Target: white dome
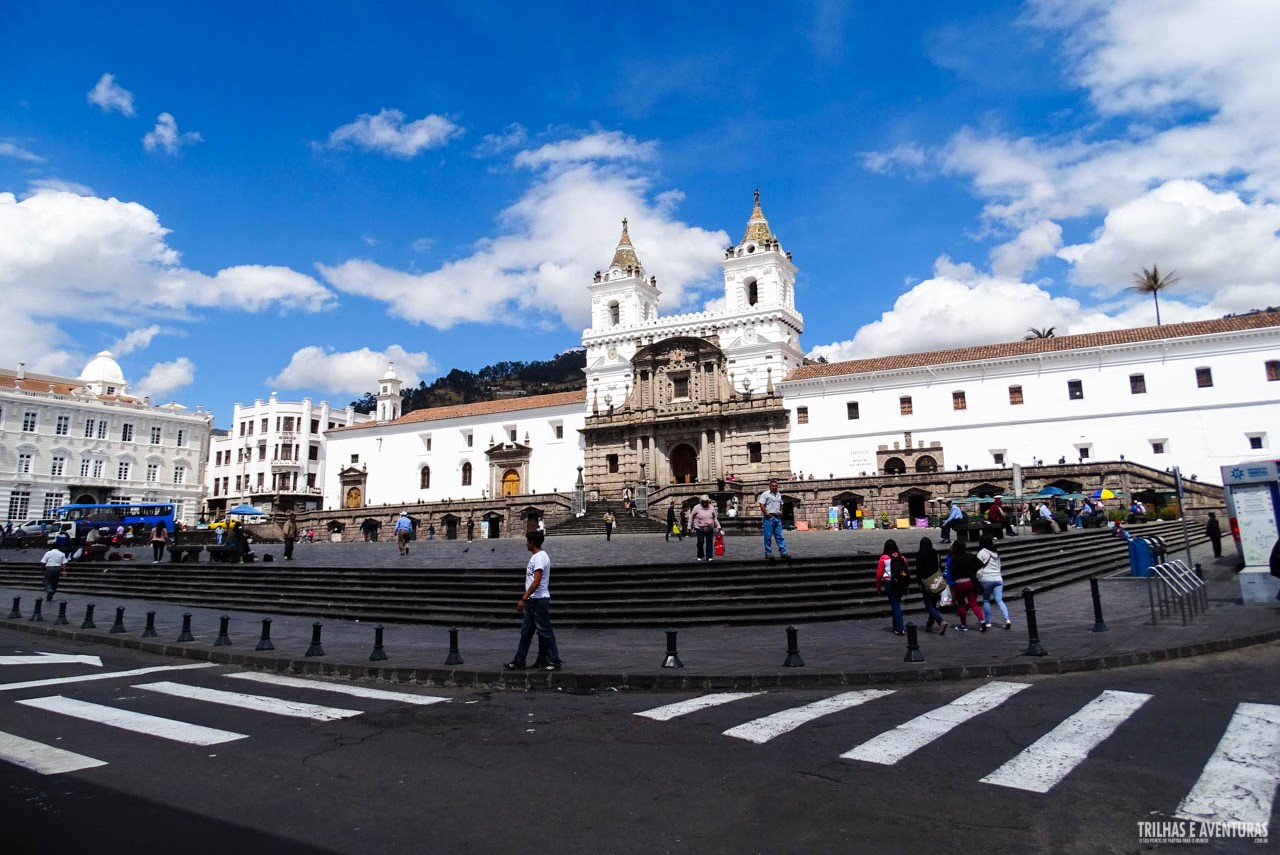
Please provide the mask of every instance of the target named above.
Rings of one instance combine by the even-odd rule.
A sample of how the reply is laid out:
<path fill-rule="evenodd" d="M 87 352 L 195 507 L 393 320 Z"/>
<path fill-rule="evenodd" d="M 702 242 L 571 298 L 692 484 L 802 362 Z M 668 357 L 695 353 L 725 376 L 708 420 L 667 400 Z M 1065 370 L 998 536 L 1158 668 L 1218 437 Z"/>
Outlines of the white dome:
<path fill-rule="evenodd" d="M 394 363 L 390 363 L 381 379 L 383 381 L 390 381 L 399 380 L 399 379 L 394 369 Z"/>
<path fill-rule="evenodd" d="M 80 374 L 78 379 L 87 383 L 109 383 L 123 386 L 125 382 L 122 370 L 109 351 L 103 350 L 90 360 Z"/>

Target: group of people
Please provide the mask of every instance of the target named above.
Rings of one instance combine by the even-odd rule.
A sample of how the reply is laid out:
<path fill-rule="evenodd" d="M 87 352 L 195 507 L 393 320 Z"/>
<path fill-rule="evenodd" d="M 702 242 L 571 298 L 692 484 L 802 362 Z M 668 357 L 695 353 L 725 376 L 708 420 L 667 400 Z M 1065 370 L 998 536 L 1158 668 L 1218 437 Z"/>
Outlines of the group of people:
<path fill-rule="evenodd" d="M 974 615 L 979 631 L 985 632 L 992 627 L 990 617 L 998 610 L 1003 620 L 1003 628 L 1008 631 L 1013 626 L 1002 595 L 1004 586 L 999 551 L 992 537 L 982 537 L 977 553 L 970 552 L 963 541 L 955 541 L 944 556 L 937 552 L 930 537 L 921 538 L 913 569 L 893 539 L 886 540 L 876 569 L 875 586 L 877 593 L 887 596 L 892 616 L 892 632 L 898 636 L 906 633 L 901 603 L 913 584 L 918 586 L 927 614 L 926 632 L 944 634 L 951 625 L 944 618 L 940 610 L 948 601 L 956 607 L 956 631 L 968 631 L 968 614 Z"/>
<path fill-rule="evenodd" d="M 718 545 L 722 544 L 723 532 L 717 509 L 708 494 L 702 494 L 698 501 L 688 512 L 683 526 L 679 523 L 674 503 L 668 505 L 666 517 L 666 541 L 673 535 L 681 542 L 687 532 L 695 537 L 697 544 L 696 561 L 709 563 L 715 560 Z M 774 561 L 773 550 L 775 546 L 782 560 L 790 560 L 782 525 L 783 507 L 783 497 L 778 488 L 779 482 L 771 479 L 766 490 L 760 494 L 757 501 L 762 517 L 763 547 L 765 561 Z"/>

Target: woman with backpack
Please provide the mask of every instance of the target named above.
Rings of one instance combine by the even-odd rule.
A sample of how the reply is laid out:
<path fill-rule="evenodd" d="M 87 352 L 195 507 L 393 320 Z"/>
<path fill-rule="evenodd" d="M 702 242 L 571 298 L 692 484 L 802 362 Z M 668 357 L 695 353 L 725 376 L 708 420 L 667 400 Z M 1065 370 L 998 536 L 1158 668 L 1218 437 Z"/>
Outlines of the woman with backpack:
<path fill-rule="evenodd" d="M 930 590 L 929 579 L 940 572 L 939 558 L 930 537 L 922 537 L 916 557 L 914 575 L 919 585 L 924 605 L 929 616 L 926 625 L 926 632 L 931 632 L 936 623 L 940 635 L 945 633 L 948 627 L 938 608 L 940 593 L 935 593 Z"/>
<path fill-rule="evenodd" d="M 989 619 L 994 612 L 993 602 L 999 609 L 1004 619 L 1004 630 L 1011 630 L 1008 608 L 1002 598 L 1003 582 L 1001 567 L 1001 560 L 992 537 L 981 537 L 979 551 L 976 556 L 981 566 L 977 574 L 977 579 L 981 586 L 982 598 L 986 608 L 986 615 L 988 619 L 984 624 L 984 630 L 991 626 Z"/>
<path fill-rule="evenodd" d="M 983 610 L 978 600 L 979 584 L 977 580 L 977 572 L 980 565 L 975 556 L 967 552 L 963 541 L 957 540 L 952 544 L 947 561 L 947 576 L 950 583 L 959 623 L 956 627 L 956 631 L 967 631 L 967 614 L 971 610 L 980 623 L 979 630 L 985 632 L 988 626 Z"/>
<path fill-rule="evenodd" d="M 894 539 L 887 539 L 877 566 L 875 581 L 876 592 L 886 594 L 890 605 L 892 616 L 892 630 L 895 635 L 905 635 L 905 629 L 901 601 L 909 586 L 910 570 L 905 558 L 900 553 Z"/>

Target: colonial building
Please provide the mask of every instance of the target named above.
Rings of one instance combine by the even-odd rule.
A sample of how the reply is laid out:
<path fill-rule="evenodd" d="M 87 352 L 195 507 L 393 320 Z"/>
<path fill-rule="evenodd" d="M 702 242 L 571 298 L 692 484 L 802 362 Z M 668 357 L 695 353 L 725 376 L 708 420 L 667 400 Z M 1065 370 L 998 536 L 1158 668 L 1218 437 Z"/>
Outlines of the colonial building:
<path fill-rule="evenodd" d="M 249 504 L 268 512 L 306 511 L 321 509 L 326 469 L 326 448 L 322 438 L 327 430 L 370 422 L 374 417 L 355 412 L 353 408 L 332 409 L 327 402 L 313 403 L 308 397 L 299 402 L 281 401 L 274 392 L 266 402 L 258 398 L 251 406 L 235 405 L 231 431 L 217 431 L 210 441 L 207 485 L 207 509 L 215 519 L 239 504 Z M 383 407 L 389 382 L 385 377 L 380 384 L 379 407 Z M 394 413 L 400 412 L 397 382 Z"/>
<path fill-rule="evenodd" d="M 147 399 L 131 395 L 120 366 L 105 350 L 92 358 L 76 379 L 29 372 L 20 364 L 16 370 L 0 369 L 0 506 L 12 521 L 49 515 L 50 510 L 68 503 L 127 503 L 147 501 L 174 502 L 178 519 L 193 524 L 200 515 L 211 414 L 172 403 L 154 407 Z"/>

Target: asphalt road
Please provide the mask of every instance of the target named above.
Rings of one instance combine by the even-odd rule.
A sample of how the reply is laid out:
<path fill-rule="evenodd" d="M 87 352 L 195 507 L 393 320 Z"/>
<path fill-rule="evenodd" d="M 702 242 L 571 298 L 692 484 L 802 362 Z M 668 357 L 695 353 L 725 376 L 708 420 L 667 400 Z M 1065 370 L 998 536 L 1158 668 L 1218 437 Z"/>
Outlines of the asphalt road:
<path fill-rule="evenodd" d="M 388 696 L 363 698 L 337 692 L 360 684 L 275 685 L 234 677 L 235 669 L 0 630 L 0 759 L 0 807 L 5 851 L 258 852 L 732 852 L 1136 852 L 1154 848 L 1141 842 L 1138 822 L 1173 821 L 1181 805 L 1215 780 L 1212 758 L 1227 733 L 1240 733 L 1242 709 L 1256 714 L 1226 776 L 1255 792 L 1224 810 L 1270 813 L 1280 766 L 1280 644 L 1144 667 L 1005 681 L 981 680 L 844 692 L 833 689 L 759 693 L 711 704 L 705 693 L 423 691 L 377 684 Z M 104 711 L 148 714 L 145 734 L 79 718 Z M 102 666 L 74 660 L 25 665 L 5 658 L 39 653 L 101 656 Z M 219 692 L 291 701 L 293 706 L 245 710 Z M 1192 851 L 1262 851 L 1276 846 L 1221 840 Z M 149 668 L 166 669 L 79 682 L 54 680 Z M 705 705 L 685 712 L 671 706 L 689 701 Z"/>

